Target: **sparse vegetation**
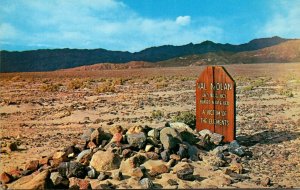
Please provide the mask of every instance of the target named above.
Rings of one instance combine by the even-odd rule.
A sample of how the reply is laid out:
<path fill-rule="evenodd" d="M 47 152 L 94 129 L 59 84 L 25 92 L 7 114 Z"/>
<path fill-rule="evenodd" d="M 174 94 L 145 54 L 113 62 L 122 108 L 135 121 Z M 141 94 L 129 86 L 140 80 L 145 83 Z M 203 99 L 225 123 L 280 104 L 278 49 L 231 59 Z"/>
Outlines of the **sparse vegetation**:
<path fill-rule="evenodd" d="M 151 116 L 152 118 L 156 119 L 160 119 L 164 117 L 164 112 L 160 110 L 153 110 Z"/>
<path fill-rule="evenodd" d="M 83 81 L 79 79 L 76 79 L 72 80 L 72 81 L 68 83 L 68 86 L 67 84 L 68 89 L 73 90 L 78 89 L 83 87 Z"/>
<path fill-rule="evenodd" d="M 253 90 L 255 88 L 251 85 L 247 86 L 245 86 L 242 88 L 242 92 L 245 92 Z"/>
<path fill-rule="evenodd" d="M 172 122 L 182 122 L 188 125 L 190 128 L 195 129 L 196 125 L 196 116 L 194 112 L 190 111 L 183 111 L 185 112 L 180 112 L 175 116 L 174 116 L 172 120 L 174 121 Z"/>
<path fill-rule="evenodd" d="M 111 92 L 115 92 L 115 85 L 112 83 L 106 82 L 98 86 L 95 90 L 96 93 L 100 93 Z"/>
<path fill-rule="evenodd" d="M 291 89 L 288 89 L 280 88 L 278 91 L 279 94 L 285 96 L 290 97 L 294 97 L 294 95 Z"/>
<path fill-rule="evenodd" d="M 156 83 L 156 88 L 159 89 L 169 86 L 168 85 L 166 82 L 158 82 L 160 83 Z"/>
<path fill-rule="evenodd" d="M 51 83 L 49 84 L 45 84 L 41 86 L 41 90 L 47 92 L 55 92 L 59 91 L 59 90 L 62 85 L 63 84 L 55 84 Z"/>

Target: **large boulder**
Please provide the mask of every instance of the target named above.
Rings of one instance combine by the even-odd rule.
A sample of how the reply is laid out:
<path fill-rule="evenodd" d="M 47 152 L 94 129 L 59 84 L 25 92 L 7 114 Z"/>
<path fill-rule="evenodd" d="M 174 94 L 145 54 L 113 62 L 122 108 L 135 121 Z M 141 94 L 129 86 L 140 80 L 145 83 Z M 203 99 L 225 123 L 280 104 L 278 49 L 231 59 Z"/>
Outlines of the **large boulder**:
<path fill-rule="evenodd" d="M 182 142 L 182 140 L 179 133 L 174 128 L 168 127 L 164 127 L 160 132 L 160 140 L 163 145 L 163 146 L 165 150 L 169 150 L 175 148 L 178 144 Z"/>
<path fill-rule="evenodd" d="M 35 173 L 28 176 L 23 177 L 9 185 L 9 188 L 12 189 L 44 189 L 51 188 L 52 183 L 50 183 L 50 179 L 48 179 L 50 172 L 47 170 L 45 170 L 40 173 L 36 174 Z"/>
<path fill-rule="evenodd" d="M 187 124 L 180 122 L 176 122 L 172 123 L 169 123 L 169 125 L 170 127 L 175 129 L 179 132 L 183 132 L 186 131 L 190 133 L 194 133 L 193 129 L 190 128 Z"/>
<path fill-rule="evenodd" d="M 109 151 L 103 151 L 99 150 L 93 155 L 91 160 L 90 163 L 91 166 L 96 169 L 96 171 L 100 172 L 101 171 L 105 171 L 117 169 L 119 168 L 121 161 L 120 157 L 116 154 Z"/>

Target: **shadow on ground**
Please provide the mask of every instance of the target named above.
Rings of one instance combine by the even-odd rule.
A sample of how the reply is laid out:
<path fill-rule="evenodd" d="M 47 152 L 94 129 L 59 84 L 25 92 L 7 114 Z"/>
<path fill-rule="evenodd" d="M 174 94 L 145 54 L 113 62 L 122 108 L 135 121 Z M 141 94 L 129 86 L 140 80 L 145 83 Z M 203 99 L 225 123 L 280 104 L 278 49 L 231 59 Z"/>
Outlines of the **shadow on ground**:
<path fill-rule="evenodd" d="M 282 131 L 264 131 L 262 132 L 256 133 L 252 135 L 242 136 L 238 136 L 237 139 L 240 144 L 246 146 L 252 146 L 258 143 L 263 144 L 276 144 L 300 138 L 300 132 Z"/>

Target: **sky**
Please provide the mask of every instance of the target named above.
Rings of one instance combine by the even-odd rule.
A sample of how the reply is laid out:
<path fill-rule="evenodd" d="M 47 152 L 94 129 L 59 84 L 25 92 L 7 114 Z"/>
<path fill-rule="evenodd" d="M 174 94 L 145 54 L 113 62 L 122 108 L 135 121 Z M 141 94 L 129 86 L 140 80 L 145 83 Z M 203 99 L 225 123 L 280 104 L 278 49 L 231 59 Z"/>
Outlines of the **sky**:
<path fill-rule="evenodd" d="M 103 49 L 136 52 L 152 46 L 171 45 L 182 45 L 190 43 L 199 43 L 208 40 L 220 43 L 242 44 L 256 38 L 279 36 L 285 38 L 300 38 L 300 0 L 0 0 L 0 50 L 19 51 L 41 49 L 68 48 L 87 49 L 105 48 Z"/>

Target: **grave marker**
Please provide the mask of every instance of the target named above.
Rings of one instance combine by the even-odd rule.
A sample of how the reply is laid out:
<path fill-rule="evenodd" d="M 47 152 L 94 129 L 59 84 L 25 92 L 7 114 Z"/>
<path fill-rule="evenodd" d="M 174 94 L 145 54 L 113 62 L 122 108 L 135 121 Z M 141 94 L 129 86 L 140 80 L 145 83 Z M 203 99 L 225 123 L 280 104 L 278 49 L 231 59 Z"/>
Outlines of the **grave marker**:
<path fill-rule="evenodd" d="M 204 70 L 199 77 L 196 82 L 196 129 L 199 131 L 204 129 L 208 129 L 213 132 L 224 135 L 224 142 L 232 142 L 235 138 L 236 127 L 235 116 L 235 83 L 231 76 L 227 72 L 223 67 L 219 66 L 208 66 Z"/>

